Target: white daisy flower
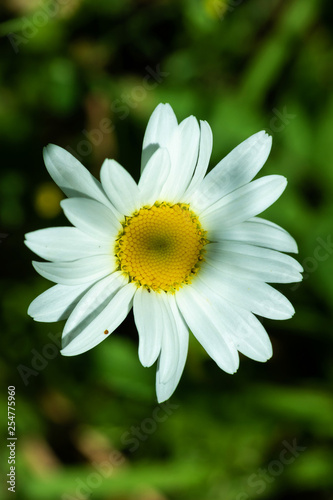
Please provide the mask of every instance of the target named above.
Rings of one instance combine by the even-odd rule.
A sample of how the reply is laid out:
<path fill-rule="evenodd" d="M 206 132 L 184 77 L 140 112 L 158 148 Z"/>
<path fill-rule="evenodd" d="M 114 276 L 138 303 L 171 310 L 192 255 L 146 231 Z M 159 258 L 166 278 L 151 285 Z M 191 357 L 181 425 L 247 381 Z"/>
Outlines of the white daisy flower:
<path fill-rule="evenodd" d="M 212 133 L 208 123 L 190 116 L 179 124 L 170 104 L 160 104 L 152 114 L 144 136 L 140 180 L 137 184 L 126 170 L 114 160 L 106 160 L 101 167 L 101 184 L 67 151 L 54 145 L 46 147 L 44 153 L 45 164 L 52 178 L 69 198 L 60 202 L 65 214 L 74 227 L 49 228 L 27 233 L 25 242 L 29 248 L 48 262 L 32 262 L 38 274 L 57 284 L 40 295 L 31 303 L 28 312 L 36 321 L 51 322 L 67 319 L 62 336 L 62 355 L 71 356 L 83 353 L 105 340 L 123 321 L 132 307 L 139 336 L 139 358 L 143 366 L 149 367 L 157 360 L 156 388 L 158 401 L 162 402 L 171 396 L 179 382 L 186 360 L 190 330 L 221 369 L 233 374 L 239 366 L 239 352 L 262 363 L 272 356 L 271 343 L 265 330 L 254 314 L 273 319 L 289 319 L 295 310 L 283 295 L 268 284 L 300 281 L 302 268 L 296 260 L 282 252 L 297 252 L 297 246 L 293 238 L 282 228 L 257 216 L 279 198 L 288 183 L 281 175 L 271 175 L 251 181 L 264 164 L 271 150 L 271 138 L 263 131 L 253 135 L 238 146 L 205 176 L 212 151 Z"/>

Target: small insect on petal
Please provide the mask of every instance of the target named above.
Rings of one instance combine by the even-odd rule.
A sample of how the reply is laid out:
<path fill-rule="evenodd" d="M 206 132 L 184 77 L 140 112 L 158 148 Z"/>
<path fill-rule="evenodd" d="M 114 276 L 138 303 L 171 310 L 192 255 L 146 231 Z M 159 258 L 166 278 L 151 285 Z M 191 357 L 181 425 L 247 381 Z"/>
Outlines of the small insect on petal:
<path fill-rule="evenodd" d="M 104 333 L 106 335 L 110 332 L 107 330 L 105 330 Z"/>

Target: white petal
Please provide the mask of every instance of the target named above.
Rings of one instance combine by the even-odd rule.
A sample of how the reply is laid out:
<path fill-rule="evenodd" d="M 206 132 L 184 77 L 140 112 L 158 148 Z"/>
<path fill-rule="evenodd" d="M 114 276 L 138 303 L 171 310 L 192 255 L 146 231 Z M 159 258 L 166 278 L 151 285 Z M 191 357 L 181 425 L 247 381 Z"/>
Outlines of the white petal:
<path fill-rule="evenodd" d="M 169 142 L 174 131 L 178 125 L 177 119 L 170 105 L 168 104 L 159 104 L 155 109 L 148 122 L 143 141 L 143 145 L 141 165 L 141 173 L 146 166 L 148 161 L 157 149 L 161 147 L 166 147 Z"/>
<path fill-rule="evenodd" d="M 131 216 L 133 212 L 140 209 L 140 193 L 137 184 L 129 173 L 118 163 L 114 160 L 107 160 L 104 161 L 101 170 L 101 181 L 104 189 L 112 203 L 121 214 Z"/>
<path fill-rule="evenodd" d="M 304 269 L 296 260 L 289 256 L 276 251 L 236 242 L 225 241 L 225 242 L 207 244 L 206 248 L 205 260 L 213 266 L 226 272 L 245 279 L 254 279 L 278 283 L 288 283 L 302 280 L 302 276 L 300 273 Z"/>
<path fill-rule="evenodd" d="M 178 345 L 177 347 L 179 354 L 177 364 L 174 357 L 170 356 L 170 363 L 176 364 L 176 369 L 172 370 L 173 376 L 166 382 L 162 382 L 159 371 L 156 373 L 156 389 L 158 402 L 160 403 L 170 398 L 177 386 L 183 372 L 187 356 L 189 336 L 188 328 L 183 319 L 176 303 L 174 295 L 167 295 L 166 297 L 172 314 L 175 321 L 176 334 L 175 337 Z"/>
<path fill-rule="evenodd" d="M 119 290 L 127 284 L 128 280 L 125 279 L 120 272 L 116 272 L 102 279 L 93 285 L 88 292 L 84 295 L 71 314 L 64 328 L 62 337 L 63 339 L 63 345 L 67 345 L 74 335 L 73 333 L 80 331 L 93 321 L 105 308 Z"/>
<path fill-rule="evenodd" d="M 188 186 L 193 175 L 195 167 L 197 163 L 200 137 L 200 131 L 198 123 L 195 117 L 191 116 L 181 122 L 172 136 L 170 141 L 167 146 L 169 152 L 171 163 L 171 167 L 170 172 L 165 184 L 165 188 L 167 195 L 167 201 L 176 202 L 181 198 Z"/>
<path fill-rule="evenodd" d="M 122 227 L 110 209 L 100 203 L 93 200 L 80 198 L 69 198 L 71 199 L 62 200 L 61 206 L 66 216 L 71 223 L 89 236 L 109 241 L 116 236 Z"/>
<path fill-rule="evenodd" d="M 60 284 L 53 286 L 37 297 L 29 306 L 28 313 L 35 321 L 48 322 L 53 322 L 65 319 L 70 315 L 75 306 L 85 293 L 87 289 L 91 286 L 91 283 L 84 283 L 86 284 L 73 286 L 59 285 Z"/>
<path fill-rule="evenodd" d="M 138 185 L 140 192 L 141 206 L 148 206 L 153 205 L 157 200 L 163 201 L 162 197 L 163 190 L 170 171 L 170 160 L 168 150 L 164 148 L 160 148 L 150 158 L 142 174 Z"/>
<path fill-rule="evenodd" d="M 290 302 L 279 292 L 266 283 L 260 281 L 241 279 L 209 265 L 206 261 L 200 271 L 200 277 L 208 286 L 214 290 L 217 295 L 220 295 L 231 302 L 243 308 L 261 316 L 272 319 L 289 319 L 294 313 L 294 309 Z"/>
<path fill-rule="evenodd" d="M 213 288 L 207 286 L 198 276 L 193 285 L 198 292 L 207 297 L 216 307 L 216 315 L 219 323 L 223 329 L 223 335 L 227 343 L 233 346 L 245 355 L 255 360 L 264 362 L 272 356 L 272 347 L 268 335 L 257 318 L 250 312 L 243 309 L 221 297 L 218 297 Z"/>
<path fill-rule="evenodd" d="M 191 195 L 201 183 L 206 173 L 209 163 L 211 155 L 213 143 L 213 137 L 211 129 L 208 123 L 200 120 L 200 136 L 199 155 L 197 164 L 195 170 L 194 174 L 186 191 L 183 198 L 185 202 L 191 201 Z"/>
<path fill-rule="evenodd" d="M 243 320 L 244 329 L 234 331 L 234 341 L 237 348 L 241 353 L 250 358 L 260 362 L 264 362 L 271 358 L 272 354 L 272 345 L 266 331 L 258 319 L 251 313 L 240 308 L 233 306 L 235 311 Z"/>
<path fill-rule="evenodd" d="M 262 131 L 255 134 L 240 144 L 218 163 L 214 169 L 209 172 L 192 197 L 192 201 L 197 211 L 202 211 L 209 207 L 222 197 L 246 184 L 252 180 L 262 167 L 266 161 L 270 152 L 272 143 L 272 138 Z"/>
<path fill-rule="evenodd" d="M 44 148 L 43 154 L 46 167 L 50 175 L 56 183 L 68 197 L 86 197 L 94 199 L 105 205 L 110 207 L 111 205 L 104 192 L 100 183 L 77 159 L 64 149 L 58 146 L 51 144 Z"/>
<path fill-rule="evenodd" d="M 47 260 L 60 261 L 71 261 L 97 254 L 106 254 L 111 251 L 111 242 L 95 240 L 89 237 L 76 228 L 70 227 L 57 227 L 55 228 L 48 228 L 35 231 L 26 234 L 26 239 L 25 244 L 34 252 L 41 257 Z"/>
<path fill-rule="evenodd" d="M 177 304 L 187 324 L 192 332 L 207 352 L 218 365 L 222 369 L 228 373 L 233 373 L 238 369 L 239 361 L 237 351 L 233 345 L 223 336 L 223 327 L 219 322 L 220 316 L 216 307 L 210 299 L 197 291 L 194 286 L 186 286 L 177 292 L 176 297 Z"/>
<path fill-rule="evenodd" d="M 161 349 L 162 337 L 161 320 L 162 322 L 161 302 L 157 293 L 153 292 L 149 293 L 145 288 L 139 287 L 134 297 L 133 304 L 134 318 L 139 336 L 139 359 L 143 366 L 147 367 L 152 365 L 156 361 Z"/>
<path fill-rule="evenodd" d="M 226 240 L 243 242 L 284 252 L 290 252 L 297 253 L 298 251 L 296 242 L 292 236 L 289 233 L 279 226 L 259 217 L 254 217 L 245 222 L 239 224 L 229 228 L 224 228 L 220 231 L 214 230 L 214 240 L 219 241 Z"/>
<path fill-rule="evenodd" d="M 67 262 L 39 262 L 33 261 L 33 265 L 35 269 L 41 276 L 54 282 L 66 285 L 77 285 L 100 279 L 111 273 L 115 270 L 115 258 L 111 255 L 98 255 L 80 259 L 75 261 Z"/>
<path fill-rule="evenodd" d="M 87 324 L 82 323 L 82 329 L 77 328 L 66 336 L 64 347 L 61 352 L 64 356 L 74 356 L 85 352 L 91 349 L 108 337 L 105 331 L 112 333 L 122 322 L 126 317 L 132 306 L 133 296 L 137 288 L 132 282 L 123 287 L 112 297 L 110 301 L 100 313 L 100 314 Z"/>
<path fill-rule="evenodd" d="M 175 375 L 179 360 L 179 342 L 178 340 L 176 323 L 168 300 L 166 294 L 162 292 L 157 297 L 160 302 L 161 320 L 160 326 L 161 328 L 161 352 L 158 360 L 157 371 L 157 376 L 160 383 L 168 383 Z"/>
<path fill-rule="evenodd" d="M 256 180 L 232 192 L 211 206 L 201 214 L 201 220 L 204 227 L 211 231 L 211 240 L 214 240 L 216 228 L 219 230 L 223 227 L 229 227 L 235 224 L 238 224 L 260 213 L 273 204 L 279 198 L 286 187 L 287 181 L 285 177 L 277 175 L 269 175 Z"/>

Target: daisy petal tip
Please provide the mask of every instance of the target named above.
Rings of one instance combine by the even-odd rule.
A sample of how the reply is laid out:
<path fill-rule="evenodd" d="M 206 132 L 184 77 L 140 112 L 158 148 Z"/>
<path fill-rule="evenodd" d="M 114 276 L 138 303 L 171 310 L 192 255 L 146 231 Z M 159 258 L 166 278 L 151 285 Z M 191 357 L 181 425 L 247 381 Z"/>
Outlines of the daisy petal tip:
<path fill-rule="evenodd" d="M 266 176 L 272 178 L 272 180 L 276 182 L 276 187 L 279 187 L 282 195 L 287 186 L 288 182 L 286 177 L 282 175 L 273 175 L 271 176 Z"/>
<path fill-rule="evenodd" d="M 33 310 L 32 303 L 31 303 L 28 308 L 27 310 L 27 314 L 33 319 L 35 320 L 35 316 L 34 318 L 35 315 Z"/>
<path fill-rule="evenodd" d="M 172 107 L 169 103 L 159 103 L 155 108 L 150 118 L 150 120 L 154 121 L 155 119 L 162 118 L 170 118 L 177 121 L 174 111 Z"/>
<path fill-rule="evenodd" d="M 157 392 L 157 400 L 158 404 L 160 404 L 166 401 L 167 401 L 168 398 L 166 397 L 160 396 Z"/>
<path fill-rule="evenodd" d="M 191 124 L 192 128 L 193 126 L 199 133 L 199 124 L 198 120 L 194 115 L 190 115 L 190 116 L 184 119 L 182 123 L 184 123 L 184 127 L 185 125 L 186 124 Z"/>
<path fill-rule="evenodd" d="M 261 363 L 265 363 L 271 359 L 272 358 L 272 354 L 268 355 L 267 355 L 260 357 L 259 356 L 255 358 L 254 359 L 253 357 L 254 361 Z"/>
<path fill-rule="evenodd" d="M 67 208 L 69 199 L 67 198 L 62 200 L 61 200 L 59 204 L 60 204 L 61 209 L 65 212 L 65 211 Z"/>
<path fill-rule="evenodd" d="M 108 170 L 116 167 L 117 162 L 115 160 L 106 158 L 103 162 L 101 168 L 101 172 Z"/>
<path fill-rule="evenodd" d="M 261 130 L 263 137 L 264 138 L 266 138 L 264 139 L 270 142 L 272 142 L 272 135 L 265 130 L 263 130 L 262 132 Z"/>
<path fill-rule="evenodd" d="M 237 359 L 236 361 L 235 359 L 233 364 L 229 364 L 229 366 L 224 365 L 219 367 L 225 372 L 230 375 L 233 375 L 238 371 L 239 367 L 239 356 L 236 349 L 236 353 Z"/>
<path fill-rule="evenodd" d="M 31 251 L 30 244 L 31 246 L 31 242 L 30 242 L 28 237 L 27 239 L 27 234 L 25 238 L 23 241 L 24 245 L 27 246 Z"/>
<path fill-rule="evenodd" d="M 173 110 L 170 104 L 168 103 L 160 103 L 160 105 L 159 103 L 155 109 L 158 110 L 162 109 L 167 110 L 173 112 Z"/>
<path fill-rule="evenodd" d="M 36 261 L 32 261 L 32 265 L 37 272 L 39 272 L 39 268 L 40 268 L 39 266 L 40 262 Z"/>
<path fill-rule="evenodd" d="M 73 203 L 77 203 L 77 202 L 79 198 L 73 197 L 71 198 L 66 198 L 61 200 L 59 204 L 60 204 L 60 206 L 64 212 L 72 207 Z"/>
<path fill-rule="evenodd" d="M 63 346 L 60 352 L 61 355 L 66 357 L 70 357 L 78 355 L 83 353 L 90 349 L 89 347 L 84 349 L 80 348 L 80 345 L 77 345 L 76 347 L 72 345 L 72 342 L 67 342 L 63 340 Z"/>
<path fill-rule="evenodd" d="M 55 145 L 50 143 L 43 147 L 43 151 L 42 149 L 44 160 L 46 155 L 47 156 L 49 153 L 51 148 L 55 146 Z"/>
<path fill-rule="evenodd" d="M 282 185 L 287 185 L 288 182 L 286 177 L 282 175 L 276 174 L 278 175 L 274 175 L 274 174 L 271 176 L 279 180 Z"/>
<path fill-rule="evenodd" d="M 76 355 L 76 353 L 69 352 L 71 351 L 66 347 L 60 350 L 60 354 L 65 357 L 70 357 Z"/>
<path fill-rule="evenodd" d="M 255 360 L 259 362 L 264 363 L 271 359 L 273 355 L 273 348 L 271 343 L 269 339 L 264 348 L 260 349 L 259 354 L 259 355 Z"/>
<path fill-rule="evenodd" d="M 25 242 L 30 240 L 34 232 L 35 231 L 31 231 L 29 232 L 24 234 L 24 244 Z"/>
<path fill-rule="evenodd" d="M 271 359 L 273 355 L 273 349 L 271 349 L 267 355 L 266 360 L 263 362 L 265 362 Z"/>
<path fill-rule="evenodd" d="M 172 395 L 174 392 L 174 390 L 170 391 L 171 390 L 166 388 L 166 384 L 164 384 L 160 383 L 156 385 L 156 393 L 158 405 L 159 404 L 163 403 L 170 399 Z"/>
<path fill-rule="evenodd" d="M 285 317 L 280 319 L 290 319 L 294 316 L 295 312 L 295 310 L 291 303 L 290 302 L 290 306 L 287 311 L 286 309 Z"/>
<path fill-rule="evenodd" d="M 45 164 L 46 164 L 51 161 L 52 163 L 52 157 L 58 153 L 60 153 L 64 152 L 71 156 L 70 153 L 59 146 L 51 143 L 48 144 L 48 145 L 43 148 L 43 157 Z"/>
<path fill-rule="evenodd" d="M 258 142 L 257 143 L 258 148 L 261 150 L 266 157 L 266 160 L 271 150 L 272 146 L 272 137 L 269 133 L 264 130 L 260 131 L 255 136 Z"/>
<path fill-rule="evenodd" d="M 150 359 L 140 351 L 140 348 L 138 354 L 139 360 L 141 364 L 144 368 L 148 368 L 151 367 L 156 360 L 157 359 L 150 360 L 152 359 Z"/>
<path fill-rule="evenodd" d="M 294 242 L 293 249 L 289 252 L 297 254 L 299 253 L 297 242 L 294 239 Z M 300 266 L 301 268 L 300 272 L 304 272 L 304 270 L 302 266 Z"/>
<path fill-rule="evenodd" d="M 271 145 L 272 141 L 272 136 L 265 130 L 261 130 L 250 137 L 254 139 L 255 139 L 260 143 L 267 143 L 267 145 Z"/>

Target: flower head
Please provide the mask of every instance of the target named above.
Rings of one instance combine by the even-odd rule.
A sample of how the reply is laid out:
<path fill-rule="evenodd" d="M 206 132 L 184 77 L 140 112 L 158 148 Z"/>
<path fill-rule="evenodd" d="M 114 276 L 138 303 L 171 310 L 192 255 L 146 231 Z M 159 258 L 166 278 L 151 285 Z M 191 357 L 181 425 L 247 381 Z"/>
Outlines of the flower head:
<path fill-rule="evenodd" d="M 212 149 L 212 132 L 207 122 L 190 117 L 178 124 L 170 104 L 160 104 L 151 115 L 144 138 L 140 180 L 137 184 L 125 169 L 114 160 L 105 160 L 101 169 L 101 184 L 73 156 L 59 147 L 50 144 L 44 151 L 45 164 L 51 176 L 69 198 L 61 202 L 65 215 L 74 227 L 49 228 L 26 234 L 26 245 L 41 257 L 51 262 L 33 262 L 36 272 L 57 284 L 36 298 L 31 304 L 28 313 L 37 321 L 51 322 L 66 319 L 62 340 L 62 355 L 69 356 L 80 354 L 92 348 L 107 338 L 125 318 L 132 307 L 139 336 L 139 359 L 144 366 L 150 366 L 157 360 L 156 390 L 159 403 L 169 398 L 177 386 L 185 365 L 190 329 L 208 353 L 225 372 L 234 373 L 239 365 L 238 352 L 258 361 L 266 361 L 272 354 L 271 343 L 265 330 L 254 314 L 273 319 L 287 319 L 293 315 L 295 309 L 283 295 L 268 284 L 300 281 L 302 268 L 296 260 L 282 252 L 297 252 L 297 244 L 283 228 L 256 216 L 277 200 L 286 187 L 286 179 L 278 174 L 252 180 L 264 164 L 271 150 L 271 138 L 264 132 L 259 132 L 243 142 L 206 175 Z"/>

